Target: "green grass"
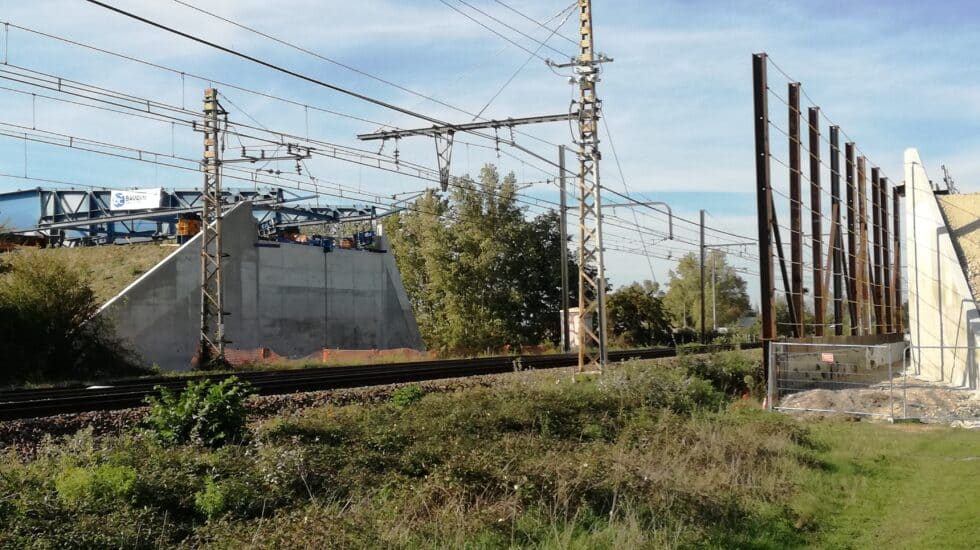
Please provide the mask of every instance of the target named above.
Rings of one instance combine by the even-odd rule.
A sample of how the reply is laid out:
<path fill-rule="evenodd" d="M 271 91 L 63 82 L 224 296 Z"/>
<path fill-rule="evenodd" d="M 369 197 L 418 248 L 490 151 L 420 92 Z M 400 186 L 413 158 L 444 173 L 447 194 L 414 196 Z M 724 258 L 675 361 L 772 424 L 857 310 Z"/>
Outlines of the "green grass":
<path fill-rule="evenodd" d="M 100 304 L 104 303 L 116 295 L 140 276 L 161 261 L 168 255 L 177 249 L 173 246 L 162 246 L 158 243 L 143 243 L 139 244 L 97 246 L 76 248 L 20 249 L 17 253 L 55 257 L 75 266 L 79 266 L 88 272 L 89 284 Z"/>
<path fill-rule="evenodd" d="M 980 538 L 980 432 L 921 425 L 889 425 L 845 422 L 820 422 L 810 424 L 813 433 L 825 446 L 818 456 L 825 462 L 825 469 L 808 471 L 802 481 L 802 490 L 796 504 L 803 520 L 818 526 L 812 537 L 813 546 L 823 548 L 934 548 L 938 549 L 977 548 Z"/>
<path fill-rule="evenodd" d="M 602 377 L 571 377 L 551 372 L 520 372 L 495 385 L 434 394 L 409 385 L 387 403 L 324 407 L 251 424 L 251 436 L 241 443 L 214 449 L 191 445 L 167 445 L 139 433 L 100 439 L 83 432 L 64 442 L 44 444 L 35 459 L 23 463 L 12 456 L 0 463 L 0 547 L 376 548 L 877 548 L 968 548 L 976 539 L 980 433 L 949 429 L 826 421 L 804 421 L 759 410 L 755 400 L 731 400 L 732 384 L 756 369 L 757 354 L 732 352 L 716 356 L 707 364 L 680 359 L 636 362 L 614 367 Z"/>

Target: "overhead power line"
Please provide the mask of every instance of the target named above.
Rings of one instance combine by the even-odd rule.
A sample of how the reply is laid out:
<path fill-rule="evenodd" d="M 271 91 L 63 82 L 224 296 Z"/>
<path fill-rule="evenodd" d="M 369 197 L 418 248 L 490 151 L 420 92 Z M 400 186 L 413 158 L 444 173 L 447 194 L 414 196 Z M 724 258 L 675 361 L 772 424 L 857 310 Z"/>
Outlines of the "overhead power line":
<path fill-rule="evenodd" d="M 534 57 L 546 63 L 547 58 L 543 57 L 530 49 L 503 34 L 477 19 L 464 11 L 444 0 L 438 0 L 443 4 L 480 26 L 504 40 Z"/>
<path fill-rule="evenodd" d="M 474 117 L 474 120 L 478 120 L 483 113 L 528 65 L 534 59 L 533 55 L 528 57 L 525 61 L 507 80 L 496 92 L 478 112 Z M 547 38 L 536 48 L 535 53 L 539 52 L 545 44 L 545 42 L 555 35 L 568 19 L 572 12 L 573 5 L 557 15 L 560 16 L 564 13 L 564 19 L 552 30 Z"/>
<path fill-rule="evenodd" d="M 451 125 L 439 119 L 392 104 L 297 72 L 215 43 L 151 20 L 97 0 L 85 0 L 91 3 L 154 27 L 213 48 L 291 76 L 385 108 L 443 126 Z M 471 129 L 469 133 L 504 143 L 538 159 L 557 167 L 557 164 L 526 148 L 511 140 L 503 140 Z"/>
<path fill-rule="evenodd" d="M 231 19 L 180 0 L 172 0 L 173 2 L 257 35 L 300 52 L 314 57 L 365 77 L 395 88 L 399 90 L 456 111 L 465 112 L 452 104 L 410 88 L 332 58 L 323 55 L 307 48 Z"/>
<path fill-rule="evenodd" d="M 541 23 L 519 10 L 500 0 L 493 0 L 498 4 L 525 19 L 546 30 L 549 30 L 547 26 Z M 578 48 L 578 42 L 560 33 L 556 35 Z M 577 2 L 573 2 L 565 11 L 574 7 L 577 6 Z"/>
<path fill-rule="evenodd" d="M 515 32 L 523 37 L 528 39 L 535 43 L 569 59 L 572 57 L 569 55 L 547 44 L 547 40 L 551 38 L 551 35 L 543 41 L 535 38 L 512 26 L 475 6 L 465 0 L 456 0 L 460 3 L 481 14 L 508 29 Z"/>
<path fill-rule="evenodd" d="M 443 125 L 448 124 L 439 119 L 398 106 L 366 95 L 286 68 L 225 46 L 201 38 L 105 3 L 95 0 L 86 0 L 86 1 L 135 20 L 162 30 L 260 65 L 282 73 L 384 108 L 436 124 Z"/>

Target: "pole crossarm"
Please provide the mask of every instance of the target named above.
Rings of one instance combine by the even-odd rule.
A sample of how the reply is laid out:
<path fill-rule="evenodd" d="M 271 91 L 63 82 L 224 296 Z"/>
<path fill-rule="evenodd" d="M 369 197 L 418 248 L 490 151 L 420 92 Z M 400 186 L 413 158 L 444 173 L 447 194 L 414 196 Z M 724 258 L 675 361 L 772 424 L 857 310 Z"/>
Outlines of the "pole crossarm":
<path fill-rule="evenodd" d="M 673 216 L 671 207 L 668 203 L 660 201 L 637 201 L 632 203 L 611 203 L 603 204 L 602 208 L 632 207 L 641 206 L 662 206 L 666 208 L 668 216 L 668 240 L 674 240 L 673 225 Z"/>
<path fill-rule="evenodd" d="M 457 124 L 435 125 L 423 128 L 390 130 L 357 135 L 358 139 L 365 141 L 395 139 L 416 136 L 434 136 L 454 132 L 465 132 L 473 130 L 488 129 L 510 128 L 522 125 L 577 120 L 580 115 L 575 112 L 561 114 L 492 120 L 478 122 Z"/>

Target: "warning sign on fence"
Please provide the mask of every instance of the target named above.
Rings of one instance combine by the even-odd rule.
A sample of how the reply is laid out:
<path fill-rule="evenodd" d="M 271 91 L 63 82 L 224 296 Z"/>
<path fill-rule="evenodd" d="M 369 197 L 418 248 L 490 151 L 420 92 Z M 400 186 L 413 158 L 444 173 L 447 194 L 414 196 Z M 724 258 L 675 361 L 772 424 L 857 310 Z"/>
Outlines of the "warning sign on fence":
<path fill-rule="evenodd" d="M 822 353 L 821 356 L 821 361 L 824 362 L 829 363 L 833 363 L 834 361 L 834 354 L 832 353 Z"/>

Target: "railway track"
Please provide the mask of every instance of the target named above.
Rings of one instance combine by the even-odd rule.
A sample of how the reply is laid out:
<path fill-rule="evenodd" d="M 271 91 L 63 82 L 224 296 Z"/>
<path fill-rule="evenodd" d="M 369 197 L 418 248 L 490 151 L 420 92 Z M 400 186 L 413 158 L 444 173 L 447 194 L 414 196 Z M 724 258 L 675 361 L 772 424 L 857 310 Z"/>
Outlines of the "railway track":
<path fill-rule="evenodd" d="M 321 367 L 302 369 L 257 371 L 243 371 L 234 375 L 252 384 L 260 395 L 275 395 L 469 376 L 503 373 L 513 371 L 518 363 L 524 369 L 543 369 L 576 366 L 578 359 L 577 353 L 557 355 L 537 355 L 507 356 L 454 360 L 442 360 L 342 367 Z M 185 377 L 157 377 L 113 382 L 98 386 L 2 391 L 0 395 L 0 420 L 12 420 L 100 410 L 113 410 L 141 406 L 148 395 L 153 394 L 158 386 L 177 391 L 185 387 L 189 380 L 222 379 L 230 374 L 202 374 Z M 675 348 L 654 348 L 650 349 L 609 352 L 610 362 L 634 358 L 645 359 L 671 357 L 676 355 Z M 732 349 L 732 345 L 712 346 L 708 351 Z M 758 348 L 760 344 L 742 344 L 743 349 Z"/>

